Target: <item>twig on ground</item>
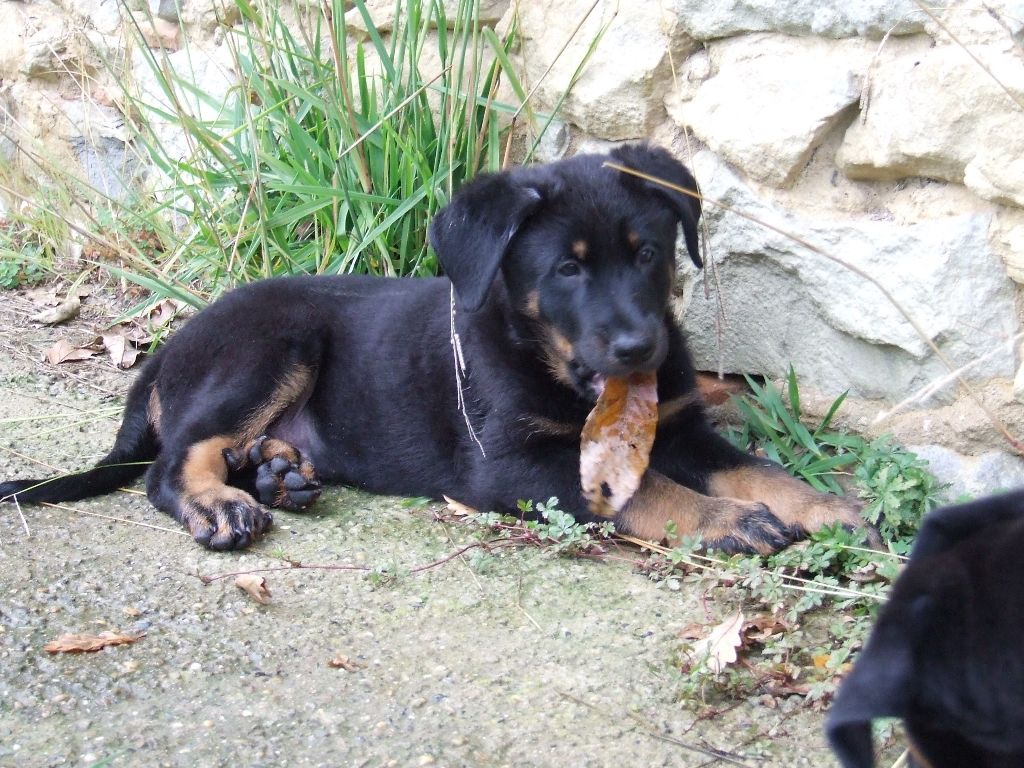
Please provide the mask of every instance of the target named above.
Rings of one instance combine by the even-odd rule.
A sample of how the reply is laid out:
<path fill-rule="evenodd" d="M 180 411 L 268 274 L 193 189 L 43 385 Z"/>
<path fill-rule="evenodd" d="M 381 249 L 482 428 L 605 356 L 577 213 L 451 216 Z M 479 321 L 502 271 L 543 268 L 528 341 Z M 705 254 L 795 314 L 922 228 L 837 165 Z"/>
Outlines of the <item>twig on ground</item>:
<path fill-rule="evenodd" d="M 633 712 L 625 712 L 626 716 L 633 721 L 638 729 L 651 737 L 674 745 L 686 750 L 711 758 L 711 763 L 722 762 L 744 768 L 749 768 L 749 764 L 742 761 L 738 755 L 714 748 L 708 748 L 688 743 L 658 731 L 653 728 Z M 562 691 L 558 691 L 560 696 L 579 705 L 587 708 L 600 715 L 609 719 L 614 719 L 616 723 L 622 723 L 621 719 L 613 716 L 590 703 L 572 694 Z"/>
<path fill-rule="evenodd" d="M 111 521 L 158 530 L 164 532 L 185 536 L 190 536 L 189 532 L 179 529 L 169 528 L 161 526 L 103 514 L 80 509 L 62 504 L 46 502 L 41 502 L 42 506 L 73 512 L 81 515 L 100 518 Z"/>

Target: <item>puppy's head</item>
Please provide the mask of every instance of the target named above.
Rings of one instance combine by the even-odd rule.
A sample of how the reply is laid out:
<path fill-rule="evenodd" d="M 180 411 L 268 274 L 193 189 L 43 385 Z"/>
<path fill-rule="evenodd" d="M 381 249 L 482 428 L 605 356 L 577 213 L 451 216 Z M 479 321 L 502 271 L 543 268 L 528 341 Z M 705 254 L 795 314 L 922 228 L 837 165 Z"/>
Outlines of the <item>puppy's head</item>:
<path fill-rule="evenodd" d="M 696 184 L 687 170 L 663 150 L 641 145 L 617 148 L 610 156 L 583 155 L 552 164 L 481 177 L 463 188 L 431 224 L 430 238 L 444 271 L 454 284 L 458 308 L 472 313 L 491 301 L 501 301 L 529 325 L 555 377 L 589 399 L 598 396 L 605 379 L 658 368 L 667 353 L 668 302 L 675 275 L 675 245 L 680 225 L 691 260 L 701 266 L 696 233 L 701 206 L 695 198 L 604 166 L 606 159 L 693 191 Z"/>
<path fill-rule="evenodd" d="M 826 725 L 829 739 L 844 768 L 872 768 L 874 762 L 870 722 L 877 717 L 902 717 L 911 743 L 912 764 L 921 768 L 999 768 L 1024 765 L 1024 557 L 1024 494 L 1024 490 L 938 510 L 927 517 L 911 557 L 854 668 L 840 690 Z"/>

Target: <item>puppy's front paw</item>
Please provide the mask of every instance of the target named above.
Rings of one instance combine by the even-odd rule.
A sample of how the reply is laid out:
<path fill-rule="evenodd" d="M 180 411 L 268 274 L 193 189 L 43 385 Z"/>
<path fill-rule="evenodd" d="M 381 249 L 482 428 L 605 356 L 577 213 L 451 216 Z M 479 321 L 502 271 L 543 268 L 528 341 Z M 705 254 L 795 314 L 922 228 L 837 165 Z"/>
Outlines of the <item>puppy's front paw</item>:
<path fill-rule="evenodd" d="M 862 514 L 864 503 L 848 496 L 843 497 L 815 492 L 813 497 L 808 500 L 803 509 L 796 514 L 794 526 L 800 528 L 806 534 L 827 526 L 841 525 L 845 530 L 864 530 L 867 535 L 868 545 L 881 549 L 882 541 L 877 528 L 865 520 Z"/>
<path fill-rule="evenodd" d="M 248 494 L 237 489 L 225 486 L 221 489 L 197 495 L 186 500 L 181 510 L 181 521 L 197 541 L 210 549 L 221 550 L 243 549 L 272 527 L 273 516 Z"/>
<path fill-rule="evenodd" d="M 730 554 L 751 554 L 768 555 L 785 547 L 802 536 L 802 531 L 784 523 L 765 504 L 729 499 L 712 499 L 698 531 L 706 547 Z"/>

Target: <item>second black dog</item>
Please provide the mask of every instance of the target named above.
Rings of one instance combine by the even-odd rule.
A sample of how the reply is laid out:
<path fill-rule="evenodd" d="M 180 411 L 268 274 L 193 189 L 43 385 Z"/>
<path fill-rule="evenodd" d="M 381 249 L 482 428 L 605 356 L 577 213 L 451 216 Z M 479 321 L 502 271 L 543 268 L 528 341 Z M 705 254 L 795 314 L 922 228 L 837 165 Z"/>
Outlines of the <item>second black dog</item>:
<path fill-rule="evenodd" d="M 853 670 L 841 688 L 827 723 L 829 737 L 845 768 L 871 768 L 874 764 L 871 730 L 872 718 L 903 717 L 911 744 L 912 766 L 919 768 L 1019 768 L 1024 765 L 1024 563 L 1024 490 L 936 510 L 926 518 L 910 559 Z"/>

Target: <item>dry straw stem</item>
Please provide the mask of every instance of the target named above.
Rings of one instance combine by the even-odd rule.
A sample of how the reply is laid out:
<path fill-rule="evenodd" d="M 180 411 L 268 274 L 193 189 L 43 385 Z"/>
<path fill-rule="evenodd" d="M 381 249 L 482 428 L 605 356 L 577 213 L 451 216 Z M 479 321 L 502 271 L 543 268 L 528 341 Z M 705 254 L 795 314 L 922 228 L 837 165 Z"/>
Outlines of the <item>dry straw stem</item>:
<path fill-rule="evenodd" d="M 512 116 L 511 123 L 513 128 L 522 111 L 527 108 L 533 97 L 550 73 L 554 67 L 595 9 L 600 4 L 601 0 L 595 0 L 572 31 L 540 77 L 523 100 Z M 508 168 L 510 164 L 510 155 L 514 130 L 510 130 L 502 162 L 502 168 Z M 618 5 L 610 18 L 614 19 L 618 12 Z M 518 16 L 519 4 L 517 1 L 514 12 Z"/>
<path fill-rule="evenodd" d="M 912 404 L 924 402 L 947 385 L 955 381 L 960 376 L 988 361 L 993 357 L 1003 351 L 1002 345 L 943 377 L 942 377 L 927 384 L 888 410 L 880 412 L 874 419 L 874 423 L 880 423 Z M 1005 344 L 1006 348 L 1014 348 L 1017 342 L 1024 338 L 1024 332 L 1021 332 L 1006 340 Z"/>
<path fill-rule="evenodd" d="M 779 234 L 809 250 L 841 266 L 874 285 L 901 315 L 953 376 L 967 394 L 985 414 L 988 419 L 1016 453 L 1024 456 L 1024 442 L 1011 433 L 1008 428 L 986 404 L 944 353 L 939 348 L 917 321 L 896 299 L 884 284 L 865 271 L 833 255 L 804 239 L 740 210 L 665 180 L 607 160 L 605 166 L 695 198 L 720 209 L 744 218 Z"/>
<path fill-rule="evenodd" d="M 740 760 L 738 756 L 723 750 L 698 746 L 686 742 L 657 730 L 650 726 L 645 720 L 635 713 L 626 711 L 625 715 L 635 723 L 637 728 L 653 738 L 712 759 L 712 763 L 721 762 L 744 768 L 749 768 L 749 764 Z M 564 691 L 558 691 L 561 697 L 593 711 L 613 721 L 618 725 L 622 724 L 623 720 L 621 716 L 610 713 L 574 695 Z"/>
<path fill-rule="evenodd" d="M 164 532 L 190 537 L 190 534 L 184 530 L 165 527 L 113 516 L 92 512 L 61 504 L 44 502 L 40 505 L 65 511 L 73 512 L 80 515 L 95 517 L 111 521 L 157 530 Z"/>
<path fill-rule="evenodd" d="M 950 39 L 967 53 L 1006 94 L 1020 109 L 1024 111 L 1024 100 L 1010 90 L 992 71 L 985 63 L 966 46 L 944 22 L 921 0 L 914 0 L 920 9 L 937 25 L 948 35 Z M 987 10 L 992 13 L 991 9 Z"/>
<path fill-rule="evenodd" d="M 869 599 L 884 603 L 887 597 L 863 592 L 853 589 L 832 585 L 824 585 L 818 582 L 780 572 L 783 588 L 843 599 Z M 721 568 L 721 563 L 713 558 L 696 554 L 690 554 L 691 560 L 700 562 L 691 562 L 692 566 L 710 574 L 722 577 L 734 574 Z M 672 550 L 659 544 L 625 534 L 615 533 L 615 539 L 667 556 Z M 874 554 L 891 555 L 890 553 L 854 547 L 848 549 L 859 551 L 869 551 Z"/>

